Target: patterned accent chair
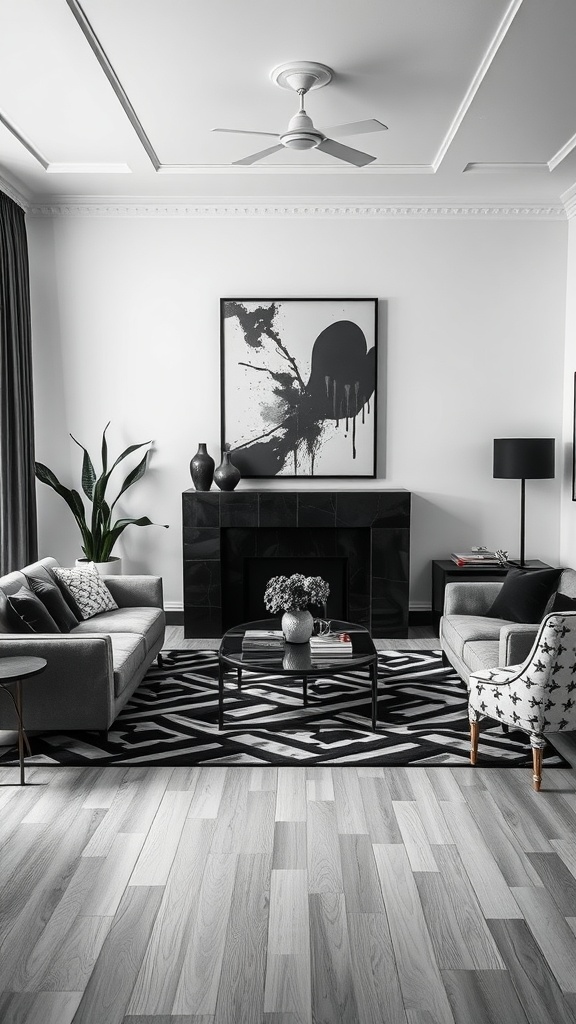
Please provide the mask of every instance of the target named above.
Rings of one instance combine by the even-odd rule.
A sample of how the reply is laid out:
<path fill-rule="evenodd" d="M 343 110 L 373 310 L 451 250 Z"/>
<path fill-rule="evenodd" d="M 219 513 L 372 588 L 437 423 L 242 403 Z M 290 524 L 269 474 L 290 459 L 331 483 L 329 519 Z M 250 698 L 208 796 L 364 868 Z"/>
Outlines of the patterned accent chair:
<path fill-rule="evenodd" d="M 485 716 L 495 719 L 504 725 L 526 731 L 530 736 L 533 758 L 533 785 L 535 790 L 540 791 L 542 770 L 542 752 L 545 745 L 545 733 L 552 733 L 576 728 L 576 612 L 550 613 L 541 622 L 532 651 L 521 665 L 476 671 L 470 676 L 469 713 L 471 740 L 470 762 L 476 765 L 480 720 Z"/>

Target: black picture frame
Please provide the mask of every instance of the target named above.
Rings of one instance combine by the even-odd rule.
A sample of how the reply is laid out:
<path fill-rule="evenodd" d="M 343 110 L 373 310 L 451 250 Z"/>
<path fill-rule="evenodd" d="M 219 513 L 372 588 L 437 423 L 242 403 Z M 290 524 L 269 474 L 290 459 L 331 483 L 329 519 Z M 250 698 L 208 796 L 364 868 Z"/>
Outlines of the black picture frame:
<path fill-rule="evenodd" d="M 378 298 L 298 298 L 220 298 L 221 390 L 221 447 L 230 447 L 231 459 L 245 478 L 375 478 L 377 470 L 378 336 Z"/>
<path fill-rule="evenodd" d="M 576 503 L 576 374 L 575 372 L 574 379 L 572 405 L 572 501 Z"/>

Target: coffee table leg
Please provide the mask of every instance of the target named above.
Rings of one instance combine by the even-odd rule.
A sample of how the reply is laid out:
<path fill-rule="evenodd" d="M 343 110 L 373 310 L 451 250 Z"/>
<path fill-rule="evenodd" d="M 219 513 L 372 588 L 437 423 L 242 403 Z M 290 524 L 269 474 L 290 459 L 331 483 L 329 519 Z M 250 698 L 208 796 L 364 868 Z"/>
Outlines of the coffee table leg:
<path fill-rule="evenodd" d="M 218 698 L 218 726 L 219 730 L 223 730 L 223 707 L 224 685 L 224 666 L 222 662 L 219 662 L 219 675 Z"/>
<path fill-rule="evenodd" d="M 376 731 L 377 725 L 377 678 L 378 680 L 377 671 L 377 658 L 375 658 L 370 667 L 370 675 L 372 687 L 372 727 L 373 731 Z"/>
<path fill-rule="evenodd" d="M 18 720 L 18 743 L 20 770 L 20 785 L 25 786 L 24 750 L 24 734 L 22 712 L 22 698 L 21 681 L 17 679 L 16 686 L 16 705 Z"/>
<path fill-rule="evenodd" d="M 308 681 L 307 676 L 303 676 L 303 705 L 306 706 L 308 705 Z"/>

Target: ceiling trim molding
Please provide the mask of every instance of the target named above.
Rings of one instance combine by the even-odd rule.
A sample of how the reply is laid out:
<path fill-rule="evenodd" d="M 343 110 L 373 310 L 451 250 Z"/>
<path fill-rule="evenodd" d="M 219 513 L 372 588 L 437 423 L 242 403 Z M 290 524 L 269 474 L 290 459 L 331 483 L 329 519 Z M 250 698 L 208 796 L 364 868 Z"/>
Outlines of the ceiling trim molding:
<path fill-rule="evenodd" d="M 482 83 L 518 11 L 524 0 L 511 0 L 502 20 L 496 31 L 457 111 L 440 146 L 432 165 L 434 172 L 438 170 L 448 151 Z"/>
<path fill-rule="evenodd" d="M 567 219 L 570 220 L 576 217 L 576 182 L 562 194 L 561 199 L 563 204 Z"/>
<path fill-rule="evenodd" d="M 160 161 L 150 140 L 147 135 L 137 114 L 91 24 L 78 0 L 66 0 L 67 4 L 101 67 L 126 115 L 138 137 L 155 170 L 159 171 Z"/>
<path fill-rule="evenodd" d="M 227 202 L 188 203 L 184 202 L 135 201 L 123 203 L 99 201 L 71 201 L 35 203 L 29 208 L 29 213 L 36 216 L 108 217 L 211 218 L 313 218 L 408 219 L 449 219 L 566 220 L 566 213 L 563 205 L 450 203 L 444 202 L 417 203 L 403 202 L 384 203 L 346 202 L 319 203 L 315 202 L 255 202 L 251 203 Z"/>
<path fill-rule="evenodd" d="M 49 166 L 49 162 L 35 146 L 5 115 L 0 112 L 0 122 L 40 165 L 45 171 Z"/>
<path fill-rule="evenodd" d="M 24 195 L 13 185 L 6 180 L 7 179 L 0 174 L 0 190 L 11 199 L 15 202 L 27 212 L 29 211 L 30 203 L 30 198 Z"/>
<path fill-rule="evenodd" d="M 548 162 L 549 171 L 553 171 L 572 151 L 576 145 L 576 132 L 551 158 Z"/>

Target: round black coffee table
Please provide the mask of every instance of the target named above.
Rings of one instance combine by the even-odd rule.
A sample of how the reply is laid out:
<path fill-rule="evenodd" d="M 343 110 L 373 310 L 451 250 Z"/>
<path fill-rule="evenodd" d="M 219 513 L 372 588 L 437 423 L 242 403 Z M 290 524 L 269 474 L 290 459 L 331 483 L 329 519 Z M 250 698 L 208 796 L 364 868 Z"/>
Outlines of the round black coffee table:
<path fill-rule="evenodd" d="M 340 620 L 331 620 L 331 632 L 348 634 L 352 642 L 352 651 L 350 655 L 342 656 L 323 653 L 321 660 L 312 655 L 309 643 L 292 644 L 281 641 L 281 646 L 276 649 L 254 650 L 243 650 L 243 640 L 247 630 L 280 630 L 280 619 L 270 619 L 240 624 L 224 633 L 218 652 L 219 672 L 218 714 L 218 729 L 224 729 L 224 685 L 226 671 L 235 670 L 237 686 L 241 688 L 243 670 L 283 677 L 301 679 L 303 687 L 303 705 L 307 705 L 307 681 L 335 672 L 339 674 L 366 667 L 371 688 L 372 714 L 372 729 L 376 730 L 377 702 L 377 652 L 369 631 L 360 625 Z M 241 725 L 226 725 L 226 729 L 246 729 L 246 722 Z"/>
<path fill-rule="evenodd" d="M 47 665 L 46 659 L 40 657 L 26 656 L 17 656 L 13 657 L 0 657 L 0 686 L 7 690 L 13 700 L 18 720 L 18 741 L 20 772 L 20 785 L 25 785 L 24 752 L 24 742 L 30 755 L 30 748 L 23 724 L 21 682 L 25 679 L 43 672 Z M 9 689 L 15 685 L 16 692 L 15 697 Z"/>

